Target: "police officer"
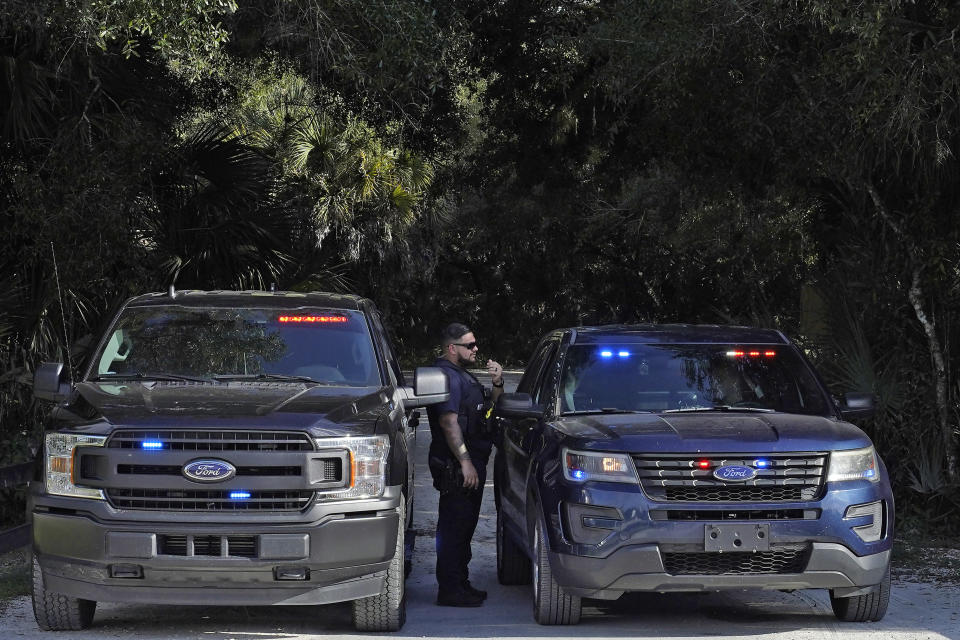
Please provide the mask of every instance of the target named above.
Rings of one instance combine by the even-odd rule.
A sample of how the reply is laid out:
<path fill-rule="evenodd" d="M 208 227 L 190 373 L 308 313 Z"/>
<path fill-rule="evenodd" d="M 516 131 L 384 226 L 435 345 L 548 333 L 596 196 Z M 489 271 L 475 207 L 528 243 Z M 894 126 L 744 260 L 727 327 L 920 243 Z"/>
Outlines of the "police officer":
<path fill-rule="evenodd" d="M 487 595 L 485 591 L 473 587 L 468 578 L 468 565 L 471 558 L 471 540 L 478 521 L 486 472 L 486 465 L 492 447 L 493 435 L 488 429 L 487 410 L 503 391 L 502 367 L 496 362 L 487 359 L 486 368 L 492 378 L 493 389 L 488 398 L 483 386 L 466 368 L 477 366 L 477 342 L 470 328 L 460 323 L 451 323 L 442 332 L 442 354 L 433 365 L 441 368 L 448 378 L 450 394 L 447 402 L 430 406 L 427 410 L 432 437 L 429 456 L 429 463 L 435 487 L 440 490 L 438 520 L 436 534 L 438 596 L 437 605 L 467 607 L 480 606 Z"/>

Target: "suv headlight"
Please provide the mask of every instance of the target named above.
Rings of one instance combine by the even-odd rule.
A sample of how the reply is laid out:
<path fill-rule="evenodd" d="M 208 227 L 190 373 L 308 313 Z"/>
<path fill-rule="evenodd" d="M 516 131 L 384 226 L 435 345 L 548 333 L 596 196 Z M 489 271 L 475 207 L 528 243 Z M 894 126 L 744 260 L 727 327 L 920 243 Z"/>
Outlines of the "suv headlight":
<path fill-rule="evenodd" d="M 317 497 L 322 500 L 358 499 L 380 497 L 385 490 L 387 461 L 390 447 L 390 441 L 387 435 L 376 435 L 378 436 L 338 438 L 315 438 L 316 446 L 320 449 L 347 449 L 349 462 L 344 472 L 349 473 L 345 488 L 317 491 Z"/>
<path fill-rule="evenodd" d="M 879 475 L 876 454 L 873 445 L 865 448 L 845 451 L 833 451 L 830 455 L 828 476 L 827 481 L 869 480 L 873 482 L 879 482 Z"/>
<path fill-rule="evenodd" d="M 76 464 L 76 448 L 81 447 L 103 447 L 106 441 L 106 436 L 54 432 L 45 435 L 45 476 L 47 493 L 54 495 L 98 499 L 105 499 L 102 490 L 77 486 L 75 482 L 77 469 Z"/>
<path fill-rule="evenodd" d="M 566 479 L 575 482 L 585 482 L 591 480 L 612 482 L 639 483 L 635 467 L 629 455 L 617 453 L 576 451 L 564 448 L 562 452 L 563 470 Z"/>

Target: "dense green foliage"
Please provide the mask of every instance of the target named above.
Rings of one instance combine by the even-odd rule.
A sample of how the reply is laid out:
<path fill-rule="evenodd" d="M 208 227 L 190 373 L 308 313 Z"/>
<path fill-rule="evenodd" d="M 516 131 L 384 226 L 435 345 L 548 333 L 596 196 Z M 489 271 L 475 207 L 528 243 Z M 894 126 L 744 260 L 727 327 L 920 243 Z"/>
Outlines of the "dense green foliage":
<path fill-rule="evenodd" d="M 0 437 L 7 460 L 22 458 L 37 441 L 39 408 L 30 396 L 31 371 L 43 359 L 81 359 L 91 334 L 116 302 L 134 293 L 176 287 L 335 289 L 371 296 L 387 313 L 410 365 L 428 359 L 436 329 L 456 318 L 474 326 L 485 356 L 520 366 L 540 334 L 559 325 L 644 321 L 747 323 L 779 328 L 799 340 L 823 367 L 835 391 L 871 390 L 883 400 L 879 416 L 865 424 L 896 478 L 903 512 L 929 522 L 960 517 L 957 454 L 960 384 L 952 375 L 960 365 L 960 237 L 957 151 L 960 147 L 960 8 L 944 0 L 870 0 L 850 6 L 837 2 L 509 0 L 493 2 L 406 0 L 179 0 L 0 0 L 0 242 L 3 246 L 0 297 Z"/>

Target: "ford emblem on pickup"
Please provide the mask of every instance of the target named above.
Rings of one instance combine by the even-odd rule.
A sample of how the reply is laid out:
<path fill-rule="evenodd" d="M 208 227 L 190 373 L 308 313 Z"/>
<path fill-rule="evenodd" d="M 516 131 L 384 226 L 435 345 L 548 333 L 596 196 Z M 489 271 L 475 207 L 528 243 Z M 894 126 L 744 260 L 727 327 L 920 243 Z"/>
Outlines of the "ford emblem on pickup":
<path fill-rule="evenodd" d="M 726 465 L 718 468 L 713 472 L 713 476 L 719 480 L 729 482 L 741 482 L 753 479 L 757 476 L 757 470 L 751 467 L 739 465 Z"/>
<path fill-rule="evenodd" d="M 206 460 L 196 460 L 191 462 L 184 466 L 182 471 L 184 476 L 190 480 L 204 483 L 225 481 L 233 477 L 236 473 L 236 468 L 231 464 L 225 461 L 208 459 Z"/>

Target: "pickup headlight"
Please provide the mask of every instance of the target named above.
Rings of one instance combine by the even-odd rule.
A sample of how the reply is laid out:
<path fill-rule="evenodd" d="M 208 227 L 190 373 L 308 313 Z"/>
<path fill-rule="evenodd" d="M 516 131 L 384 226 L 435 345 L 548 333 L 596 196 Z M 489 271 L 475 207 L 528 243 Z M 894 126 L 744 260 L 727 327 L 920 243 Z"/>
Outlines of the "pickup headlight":
<path fill-rule="evenodd" d="M 317 492 L 317 497 L 322 500 L 332 500 L 373 498 L 382 496 L 385 488 L 387 460 L 391 443 L 387 435 L 376 435 L 378 436 L 338 438 L 314 438 L 318 449 L 347 449 L 349 462 L 343 473 L 350 475 L 346 478 L 346 488 L 335 489 Z"/>
<path fill-rule="evenodd" d="M 81 447 L 103 447 L 106 441 L 106 436 L 65 433 L 48 433 L 45 437 L 45 477 L 47 494 L 96 499 L 104 499 L 104 493 L 99 489 L 80 487 L 75 484 L 76 476 L 76 448 Z"/>
<path fill-rule="evenodd" d="M 834 451 L 830 453 L 829 468 L 827 482 L 839 481 L 860 480 L 864 479 L 879 483 L 879 473 L 875 450 L 873 445 L 865 448 L 845 451 Z"/>
<path fill-rule="evenodd" d="M 612 482 L 639 483 L 635 465 L 629 455 L 617 453 L 575 451 L 568 449 L 562 449 L 563 470 L 565 479 L 576 482 L 585 482 L 591 480 Z"/>

